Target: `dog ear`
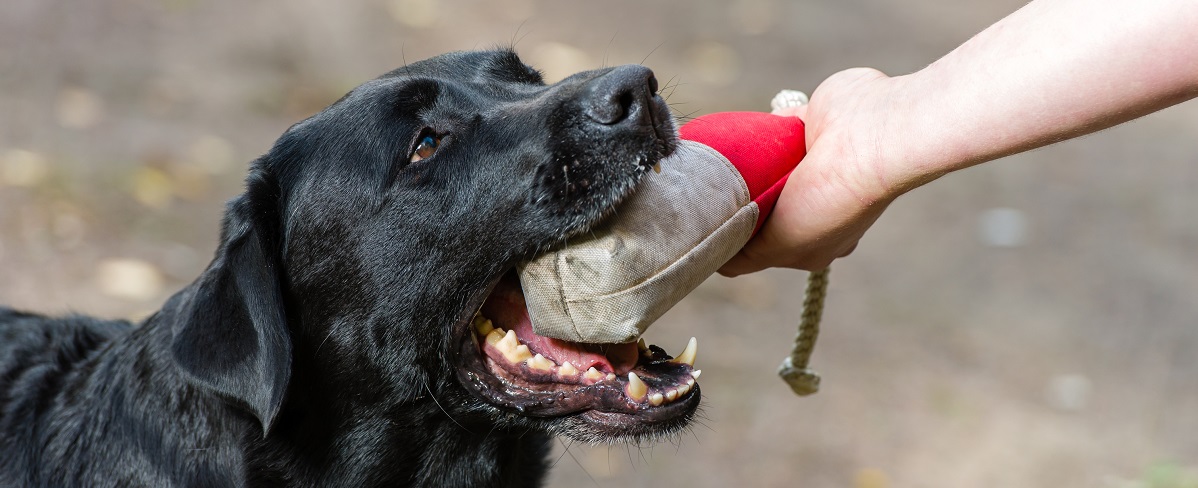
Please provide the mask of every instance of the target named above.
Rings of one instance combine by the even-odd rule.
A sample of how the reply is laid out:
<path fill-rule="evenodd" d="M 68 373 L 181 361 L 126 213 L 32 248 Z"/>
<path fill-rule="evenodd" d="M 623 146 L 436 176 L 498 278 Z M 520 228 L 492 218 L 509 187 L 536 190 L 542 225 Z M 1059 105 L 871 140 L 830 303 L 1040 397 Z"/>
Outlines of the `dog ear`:
<path fill-rule="evenodd" d="M 221 243 L 214 260 L 193 286 L 193 291 L 174 326 L 171 352 L 177 364 L 193 382 L 249 409 L 260 421 L 265 437 L 279 411 L 290 379 L 292 346 L 286 321 L 281 291 L 277 185 L 257 171 L 247 182 L 247 192 L 228 203 L 222 231 Z"/>

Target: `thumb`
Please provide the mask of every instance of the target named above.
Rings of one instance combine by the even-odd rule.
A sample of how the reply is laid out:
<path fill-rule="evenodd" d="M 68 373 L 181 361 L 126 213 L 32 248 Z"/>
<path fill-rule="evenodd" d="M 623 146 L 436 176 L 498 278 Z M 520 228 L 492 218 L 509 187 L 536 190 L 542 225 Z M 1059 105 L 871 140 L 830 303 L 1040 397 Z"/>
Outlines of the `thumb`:
<path fill-rule="evenodd" d="M 760 266 L 747 257 L 742 249 L 722 266 L 718 269 L 718 273 L 726 277 L 733 277 L 758 271 L 765 268 Z"/>
<path fill-rule="evenodd" d="M 748 241 L 738 253 L 728 260 L 718 271 L 722 276 L 731 277 L 757 272 L 781 264 L 778 258 L 785 255 L 784 250 L 779 249 L 774 245 L 769 236 L 760 233 Z"/>

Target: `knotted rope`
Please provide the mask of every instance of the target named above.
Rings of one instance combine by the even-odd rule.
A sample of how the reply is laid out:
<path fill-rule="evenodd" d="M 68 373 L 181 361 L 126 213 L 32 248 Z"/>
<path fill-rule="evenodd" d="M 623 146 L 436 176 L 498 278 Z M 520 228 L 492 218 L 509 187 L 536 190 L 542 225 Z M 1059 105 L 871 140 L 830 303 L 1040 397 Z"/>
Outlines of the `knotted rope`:
<path fill-rule="evenodd" d="M 778 372 L 781 377 L 798 396 L 812 395 L 818 391 L 821 379 L 818 373 L 808 367 L 809 361 L 819 334 L 819 324 L 822 314 L 828 281 L 829 269 L 827 268 L 809 274 L 800 322 L 792 351 L 783 361 Z M 784 90 L 775 96 L 771 103 L 772 109 L 805 105 L 808 101 L 807 96 L 801 92 L 790 90 Z"/>

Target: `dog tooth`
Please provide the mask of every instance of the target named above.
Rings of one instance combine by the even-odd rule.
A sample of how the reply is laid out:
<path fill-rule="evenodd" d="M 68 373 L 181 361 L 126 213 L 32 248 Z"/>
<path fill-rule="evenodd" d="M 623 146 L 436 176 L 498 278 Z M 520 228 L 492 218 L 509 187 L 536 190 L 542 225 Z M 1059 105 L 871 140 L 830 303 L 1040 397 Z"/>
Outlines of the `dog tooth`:
<path fill-rule="evenodd" d="M 690 373 L 693 379 L 697 379 L 700 377 L 702 370 L 694 370 Z M 693 384 L 693 380 L 691 380 L 687 382 Z"/>
<path fill-rule="evenodd" d="M 521 344 L 518 345 L 505 355 L 511 363 L 520 363 L 532 359 L 533 356 L 527 345 Z"/>
<path fill-rule="evenodd" d="M 638 349 L 643 352 L 644 351 L 648 351 L 648 347 L 644 339 L 639 337 L 638 342 Z"/>
<path fill-rule="evenodd" d="M 616 379 L 616 375 L 613 373 L 609 373 L 606 375 L 606 379 L 609 381 L 613 381 Z"/>
<path fill-rule="evenodd" d="M 655 172 L 659 174 L 661 171 L 661 166 L 660 162 L 659 162 L 655 164 L 653 168 Z"/>
<path fill-rule="evenodd" d="M 649 396 L 649 401 L 652 406 L 660 406 L 664 401 L 664 396 L 660 393 L 654 393 Z"/>
<path fill-rule="evenodd" d="M 494 329 L 486 335 L 486 343 L 497 348 L 497 344 L 502 340 L 504 336 L 500 329 Z"/>
<path fill-rule="evenodd" d="M 697 338 L 692 337 L 683 351 L 678 356 L 673 359 L 673 362 L 682 364 L 686 364 L 693 367 L 697 353 Z"/>
<path fill-rule="evenodd" d="M 631 371 L 628 375 L 628 381 L 627 392 L 630 398 L 638 402 L 642 401 L 645 397 L 648 391 L 647 385 L 634 373 Z"/>
<path fill-rule="evenodd" d="M 558 368 L 558 374 L 561 376 L 566 376 L 570 377 L 574 376 L 578 374 L 578 370 L 568 361 L 564 361 L 562 365 Z"/>
<path fill-rule="evenodd" d="M 554 368 L 555 364 L 550 360 L 538 353 L 526 361 L 529 367 L 534 369 L 546 371 L 550 371 Z"/>
<path fill-rule="evenodd" d="M 672 389 L 668 391 L 667 391 L 665 395 L 666 400 L 670 402 L 674 401 L 679 395 L 677 389 Z"/>
<path fill-rule="evenodd" d="M 593 367 L 590 367 L 583 376 L 588 380 L 597 381 L 604 378 L 604 375 L 597 370 Z"/>
<path fill-rule="evenodd" d="M 510 351 L 516 348 L 519 342 L 513 330 L 508 330 L 503 336 L 496 346 L 496 347 L 502 351 Z"/>
<path fill-rule="evenodd" d="M 494 328 L 493 324 L 491 320 L 485 317 L 480 316 L 476 316 L 474 320 L 474 326 L 477 332 L 485 336 L 489 334 Z"/>
<path fill-rule="evenodd" d="M 686 394 L 690 391 L 691 387 L 691 385 L 680 385 L 677 389 L 678 396 L 680 397 Z"/>

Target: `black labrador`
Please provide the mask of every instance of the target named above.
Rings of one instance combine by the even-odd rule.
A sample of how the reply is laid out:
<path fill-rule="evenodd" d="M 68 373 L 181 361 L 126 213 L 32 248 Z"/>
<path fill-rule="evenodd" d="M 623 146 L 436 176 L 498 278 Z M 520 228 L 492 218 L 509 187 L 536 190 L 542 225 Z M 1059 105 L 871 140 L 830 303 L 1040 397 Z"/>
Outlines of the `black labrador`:
<path fill-rule="evenodd" d="M 250 169 L 244 193 L 228 203 L 216 256 L 204 273 L 140 325 L 82 317 L 48 318 L 0 307 L 0 486 L 42 487 L 433 486 L 538 486 L 545 473 L 552 434 L 590 442 L 639 440 L 674 434 L 691 420 L 701 398 L 689 365 L 672 359 L 659 348 L 630 344 L 602 346 L 555 341 L 531 333 L 513 268 L 597 224 L 634 190 L 641 176 L 676 148 L 675 127 L 650 69 L 626 65 L 580 73 L 550 86 L 508 49 L 447 54 L 400 68 L 355 89 L 323 111 L 291 127 Z"/>

